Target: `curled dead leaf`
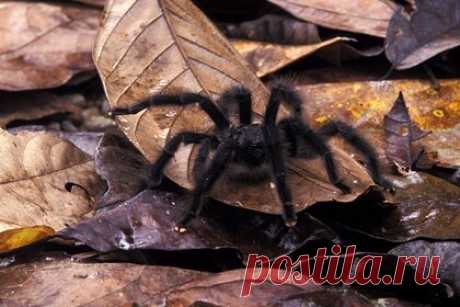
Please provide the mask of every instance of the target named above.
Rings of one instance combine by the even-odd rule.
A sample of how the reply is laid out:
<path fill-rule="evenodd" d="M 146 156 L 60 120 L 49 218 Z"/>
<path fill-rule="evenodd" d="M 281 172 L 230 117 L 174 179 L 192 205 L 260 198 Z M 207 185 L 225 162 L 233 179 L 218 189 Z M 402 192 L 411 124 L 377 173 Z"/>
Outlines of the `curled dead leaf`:
<path fill-rule="evenodd" d="M 346 1 L 324 0 L 270 0 L 268 1 L 278 6 L 292 14 L 298 18 L 312 23 L 331 28 L 354 32 L 367 34 L 380 37 L 385 37 L 388 23 L 393 13 L 393 8 L 390 2 L 375 0 L 350 0 Z"/>
<path fill-rule="evenodd" d="M 98 27 L 99 10 L 93 8 L 81 6 L 76 7 L 64 4 L 54 4 L 38 2 L 3 1 L 0 5 L 0 56 L 0 89 L 13 91 L 48 88 L 60 86 L 70 80 L 77 73 L 94 70 L 91 58 L 91 52 Z"/>
<path fill-rule="evenodd" d="M 410 173 L 413 164 L 419 155 L 420 149 L 416 152 L 412 145 L 413 142 L 429 134 L 429 132 L 423 132 L 412 122 L 402 94 L 400 93 L 392 108 L 384 117 L 385 141 L 385 151 L 388 159 L 395 164 L 400 174 L 406 175 Z"/>
<path fill-rule="evenodd" d="M 403 10 L 396 11 L 392 17 L 388 27 L 385 50 L 387 57 L 397 69 L 405 69 L 413 67 L 442 52 L 460 45 L 460 3 L 456 0 L 435 1 L 425 0 L 417 0 L 416 5 L 417 8 L 409 20 Z"/>
<path fill-rule="evenodd" d="M 0 232 L 0 253 L 10 252 L 11 251 L 34 243 L 47 238 L 53 236 L 55 232 L 52 228 L 45 226 L 34 226 L 36 227 L 31 227 L 12 229 Z"/>
<path fill-rule="evenodd" d="M 14 136 L 3 130 L 0 133 L 0 150 L 2 154 L 0 165 L 0 231 L 38 225 L 47 225 L 58 231 L 68 224 L 73 224 L 77 222 L 85 215 L 93 211 L 93 204 L 90 197 L 100 191 L 100 181 L 95 171 L 92 159 L 70 143 L 51 134 L 40 132 L 21 132 Z M 64 187 L 67 182 L 77 183 L 87 191 L 69 193 Z"/>
<path fill-rule="evenodd" d="M 79 95 L 70 95 L 58 96 L 51 93 L 43 92 L 12 93 L 8 92 L 0 92 L 0 127 L 4 128 L 8 125 L 17 121 L 30 121 L 42 119 L 51 116 L 61 114 L 66 114 L 70 113 L 77 116 L 81 113 L 81 109 L 76 106 L 73 102 L 79 102 L 83 100 L 83 97 Z"/>
<path fill-rule="evenodd" d="M 269 14 L 257 19 L 245 22 L 233 24 L 231 23 L 223 23 L 219 24 L 219 27 L 228 38 L 239 40 L 245 40 L 270 43 L 275 44 L 298 45 L 316 44 L 321 42 L 319 35 L 317 26 L 313 24 L 304 22 L 289 16 L 279 15 L 273 15 Z"/>
<path fill-rule="evenodd" d="M 233 46 L 235 47 L 253 68 L 258 77 L 263 77 L 280 69 L 286 66 L 323 48 L 330 46 L 339 42 L 350 41 L 350 39 L 343 37 L 338 37 L 321 42 L 312 44 L 300 45 L 278 45 L 258 42 L 237 40 L 232 41 Z"/>

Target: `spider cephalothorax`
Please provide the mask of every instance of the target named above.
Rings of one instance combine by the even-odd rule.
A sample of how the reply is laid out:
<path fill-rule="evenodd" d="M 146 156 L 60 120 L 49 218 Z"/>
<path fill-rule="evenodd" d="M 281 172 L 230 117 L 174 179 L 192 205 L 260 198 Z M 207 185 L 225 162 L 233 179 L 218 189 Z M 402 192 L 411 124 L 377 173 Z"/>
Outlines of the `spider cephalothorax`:
<path fill-rule="evenodd" d="M 188 92 L 175 95 L 157 95 L 127 108 L 116 108 L 111 111 L 111 115 L 124 115 L 133 114 L 151 106 L 168 105 L 182 106 L 197 103 L 209 116 L 215 124 L 214 134 L 197 133 L 184 131 L 171 138 L 152 167 L 152 186 L 160 184 L 164 168 L 182 143 L 187 144 L 201 144 L 194 166 L 194 171 L 196 183 L 192 206 L 179 225 L 184 226 L 194 217 L 199 214 L 203 206 L 205 195 L 224 171 L 231 179 L 245 181 L 272 180 L 275 186 L 283 206 L 283 218 L 287 226 L 291 227 L 296 224 L 296 215 L 290 190 L 286 183 L 286 159 L 298 156 L 298 148 L 307 147 L 310 152 L 306 157 L 321 156 L 324 161 L 326 170 L 331 182 L 344 193 L 349 193 L 350 189 L 339 179 L 332 154 L 325 140 L 329 137 L 339 134 L 364 155 L 367 161 L 367 166 L 374 181 L 386 188 L 391 189 L 391 185 L 380 174 L 378 162 L 373 148 L 349 126 L 342 122 L 332 121 L 323 126 L 317 131 L 312 130 L 302 117 L 302 103 L 298 94 L 283 83 L 277 83 L 272 89 L 268 104 L 266 108 L 262 123 L 252 123 L 251 95 L 247 89 L 240 87 L 231 88 L 222 95 L 216 104 L 204 95 Z M 237 104 L 239 108 L 239 124 L 235 126 L 230 123 L 227 109 L 232 104 Z M 290 116 L 277 123 L 276 119 L 281 102 L 289 106 Z"/>

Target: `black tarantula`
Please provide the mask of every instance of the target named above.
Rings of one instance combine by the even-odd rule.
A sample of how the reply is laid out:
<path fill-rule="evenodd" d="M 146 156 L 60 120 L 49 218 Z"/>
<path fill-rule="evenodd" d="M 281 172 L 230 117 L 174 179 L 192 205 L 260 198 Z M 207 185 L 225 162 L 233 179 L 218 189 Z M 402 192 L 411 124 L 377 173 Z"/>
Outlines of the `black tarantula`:
<path fill-rule="evenodd" d="M 240 174 L 232 178 L 241 180 L 250 173 L 264 173 L 268 176 L 258 176 L 260 180 L 271 177 L 283 206 L 283 220 L 288 227 L 295 226 L 297 219 L 290 190 L 286 183 L 286 158 L 291 157 L 298 157 L 299 148 L 307 146 L 311 152 L 309 156 L 320 155 L 324 161 L 329 180 L 344 193 L 349 193 L 350 189 L 338 177 L 333 156 L 325 140 L 337 134 L 341 136 L 363 154 L 367 161 L 367 166 L 374 181 L 385 188 L 392 190 L 391 184 L 383 178 L 379 170 L 379 164 L 372 146 L 345 123 L 337 121 L 331 121 L 323 126 L 317 131 L 312 130 L 302 117 L 302 103 L 298 94 L 283 83 L 277 83 L 272 89 L 268 104 L 266 108 L 262 123 L 252 123 L 251 93 L 244 87 L 234 87 L 224 92 L 215 105 L 210 98 L 200 94 L 187 92 L 175 95 L 157 95 L 126 108 L 116 108 L 111 111 L 111 115 L 125 115 L 134 114 L 148 107 L 167 105 L 183 106 L 197 103 L 215 124 L 215 134 L 209 134 L 189 132 L 185 131 L 174 136 L 168 141 L 159 157 L 153 165 L 151 172 L 153 186 L 160 184 L 164 168 L 173 156 L 181 144 L 201 144 L 194 166 L 196 183 L 193 195 L 192 207 L 178 225 L 178 229 L 182 229 L 192 218 L 198 216 L 203 206 L 205 195 L 230 163 L 239 168 Z M 236 103 L 239 108 L 239 126 L 232 125 L 227 115 L 227 106 L 231 103 Z M 276 118 L 281 102 L 289 106 L 290 116 L 277 123 Z M 210 160 L 209 156 L 211 151 L 216 152 Z"/>

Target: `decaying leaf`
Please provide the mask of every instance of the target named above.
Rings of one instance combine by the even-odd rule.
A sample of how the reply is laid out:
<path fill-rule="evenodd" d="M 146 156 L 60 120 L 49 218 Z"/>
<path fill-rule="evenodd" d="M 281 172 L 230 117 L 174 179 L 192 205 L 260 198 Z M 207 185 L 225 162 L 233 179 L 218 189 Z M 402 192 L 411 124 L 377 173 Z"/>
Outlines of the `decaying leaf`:
<path fill-rule="evenodd" d="M 66 259 L 58 261 L 16 265 L 0 271 L 0 303 L 10 306 L 61 306 L 65 305 L 76 306 L 90 305 L 95 306 L 204 306 L 252 307 L 269 306 L 333 306 L 360 306 L 367 307 L 378 306 L 384 301 L 390 301 L 394 307 L 422 307 L 423 305 L 413 304 L 395 299 L 380 299 L 375 302 L 353 290 L 329 288 L 311 282 L 301 286 L 294 285 L 291 279 L 282 285 L 275 285 L 267 281 L 260 285 L 252 287 L 250 296 L 244 299 L 240 296 L 242 284 L 245 278 L 245 270 L 236 270 L 219 273 L 207 273 L 168 267 L 140 265 L 125 263 L 76 263 Z M 273 271 L 283 277 L 284 271 Z M 256 270 L 253 274 L 261 274 Z"/>
<path fill-rule="evenodd" d="M 349 41 L 350 39 L 343 37 L 337 37 L 326 41 L 313 44 L 295 46 L 291 45 L 279 45 L 249 41 L 237 40 L 232 41 L 233 45 L 247 61 L 252 66 L 258 77 L 263 77 L 280 69 L 294 62 L 295 61 L 314 53 L 322 48 L 330 46 L 339 42 Z"/>
<path fill-rule="evenodd" d="M 156 93 L 167 93 L 185 91 L 201 92 L 214 97 L 233 85 L 243 85 L 252 91 L 253 107 L 256 113 L 262 114 L 267 100 L 268 91 L 240 56 L 197 8 L 190 1 L 180 0 L 164 0 L 152 1 L 133 0 L 122 2 L 111 1 L 106 7 L 105 19 L 98 38 L 94 54 L 95 61 L 104 84 L 107 96 L 112 107 L 123 107 Z M 138 149 L 151 161 L 155 160 L 168 138 L 183 130 L 201 132 L 210 130 L 212 123 L 205 114 L 196 107 L 181 108 L 175 107 L 158 107 L 130 116 L 122 116 L 118 118 L 123 131 Z M 298 211 L 316 202 L 329 200 L 350 201 L 354 199 L 369 187 L 372 183 L 364 168 L 348 154 L 340 150 L 335 150 L 339 172 L 344 175 L 345 183 L 353 189 L 352 193 L 344 195 L 328 181 L 322 162 L 318 160 L 306 162 L 300 159 L 291 164 L 288 184 L 294 188 L 293 192 Z M 212 196 L 231 204 L 263 212 L 279 214 L 283 208 L 275 203 L 276 195 L 269 182 L 245 188 L 222 178 L 215 186 Z M 191 173 L 196 146 L 187 146 L 181 148 L 166 169 L 166 175 L 182 186 L 189 189 L 193 187 L 193 177 Z"/>
<path fill-rule="evenodd" d="M 313 24 L 304 22 L 290 17 L 278 15 L 265 15 L 260 18 L 253 20 L 236 24 L 228 23 L 218 25 L 219 27 L 227 37 L 237 40 L 245 40 L 270 43 L 274 44 L 299 45 L 315 44 L 321 42 L 318 31 L 317 26 Z"/>
<path fill-rule="evenodd" d="M 50 237 L 54 235 L 55 231 L 51 228 L 46 226 L 37 226 L 33 227 L 30 227 L 14 229 L 7 230 L 0 233 L 0 253 L 10 252 L 11 251 L 31 244 Z"/>
<path fill-rule="evenodd" d="M 0 131 L 0 150 L 2 158 L 0 164 L 0 231 L 38 225 L 45 225 L 57 230 L 64 228 L 67 224 L 74 224 L 80 220 L 82 216 L 93 211 L 93 203 L 88 192 L 93 196 L 100 190 L 100 181 L 95 173 L 94 164 L 91 158 L 70 143 L 47 133 L 39 132 L 22 132 L 14 136 L 5 131 Z M 65 188 L 66 182 L 74 182 L 88 191 L 80 191 L 68 192 Z"/>
<path fill-rule="evenodd" d="M 0 56 L 0 89 L 13 91 L 57 87 L 67 82 L 77 73 L 94 70 L 91 58 L 91 52 L 98 27 L 99 11 L 89 7 L 35 2 L 11 1 L 3 1 L 0 5 Z"/>
<path fill-rule="evenodd" d="M 373 204 L 374 202 L 365 199 L 352 206 L 344 208 L 337 206 L 319 206 L 314 209 L 313 215 L 328 224 L 332 223 L 353 231 L 366 234 L 368 236 L 394 242 L 405 242 L 419 238 L 427 238 L 435 240 L 460 240 L 460 188 L 442 179 L 423 173 L 416 173 L 408 177 L 402 177 L 394 182 L 397 187 L 393 200 L 399 205 L 384 208 Z"/>
<path fill-rule="evenodd" d="M 375 0 L 350 0 L 346 1 L 324 0 L 270 0 L 268 1 L 278 6 L 299 18 L 319 25 L 331 28 L 354 32 L 367 34 L 380 37 L 385 37 L 388 23 L 393 13 L 393 8 L 390 2 Z"/>
<path fill-rule="evenodd" d="M 102 137 L 95 154 L 96 170 L 98 174 L 106 181 L 108 188 L 102 197 L 98 202 L 98 207 L 103 207 L 118 203 L 130 199 L 148 186 L 150 177 L 150 166 L 148 162 L 134 147 L 126 138 L 119 134 L 115 133 L 107 133 Z M 122 165 L 119 161 L 123 161 Z"/>
<path fill-rule="evenodd" d="M 105 0 L 71 0 L 73 1 L 96 6 L 103 7 L 107 1 Z"/>
<path fill-rule="evenodd" d="M 178 233 L 174 229 L 178 222 L 185 214 L 190 206 L 191 198 L 163 192 L 147 190 L 139 194 L 115 208 L 101 211 L 90 219 L 86 220 L 75 226 L 63 230 L 58 234 L 67 239 L 75 239 L 100 252 L 119 250 L 148 249 L 172 251 L 188 250 L 233 248 L 239 250 L 245 257 L 251 253 L 263 253 L 271 257 L 289 253 L 300 247 L 311 237 L 331 242 L 338 241 L 335 233 L 318 221 L 305 214 L 300 214 L 298 224 L 293 231 L 288 231 L 285 227 L 281 218 L 277 216 L 261 214 L 246 210 L 233 208 L 214 202 L 209 204 L 201 214 L 200 218 L 194 219 L 185 233 Z"/>
<path fill-rule="evenodd" d="M 435 1 L 429 0 L 416 0 L 416 10 L 409 20 L 402 10 L 396 11 L 390 21 L 388 28 L 386 39 L 386 56 L 393 64 L 398 69 L 404 69 L 413 67 L 442 52 L 460 45 L 460 2 L 456 0 Z"/>
<path fill-rule="evenodd" d="M 384 118 L 385 138 L 385 150 L 387 158 L 394 163 L 401 174 L 408 174 L 411 170 L 414 160 L 417 156 L 417 152 L 414 157 L 412 145 L 413 142 L 427 135 L 427 132 L 423 132 L 412 122 L 402 94 L 400 94 L 388 114 L 386 114 Z"/>
<path fill-rule="evenodd" d="M 432 88 L 430 82 L 410 80 L 403 80 L 399 81 L 365 82 L 340 83 L 298 86 L 298 89 L 309 103 L 307 109 L 310 114 L 312 126 L 319 126 L 328 120 L 338 118 L 346 122 L 351 123 L 374 145 L 378 152 L 382 161 L 385 161 L 383 118 L 389 112 L 400 91 L 404 96 L 411 119 L 422 131 L 432 131 L 429 135 L 418 141 L 419 143 L 438 166 L 457 168 L 460 164 L 460 80 L 440 80 L 441 87 L 438 92 Z M 391 168 L 385 168 L 387 172 Z"/>
<path fill-rule="evenodd" d="M 0 127 L 4 128 L 9 124 L 15 121 L 29 121 L 42 119 L 52 115 L 72 113 L 76 115 L 82 112 L 73 102 L 80 102 L 83 98 L 79 95 L 73 95 L 57 96 L 51 93 L 42 92 L 18 93 L 0 92 Z"/>
<path fill-rule="evenodd" d="M 453 289 L 458 298 L 460 295 L 460 273 L 458 264 L 460 263 L 460 244 L 454 241 L 434 242 L 419 240 L 409 242 L 400 245 L 390 251 L 390 254 L 401 256 L 405 256 L 409 255 L 418 257 L 422 256 L 426 256 L 430 258 L 434 256 L 440 256 L 440 261 L 439 272 L 438 276 L 441 280 L 441 282 L 449 284 Z M 425 268 L 425 277 L 428 274 L 426 266 Z"/>
<path fill-rule="evenodd" d="M 70 306 L 80 306 L 90 304 L 94 306 L 100 306 L 109 304 L 118 306 L 139 303 L 143 303 L 169 289 L 194 279 L 206 277 L 208 273 L 195 272 L 181 269 L 167 268 L 129 264 L 89 264 L 75 263 L 71 259 L 49 262 L 44 261 L 36 263 L 13 266 L 0 271 L 0 304 L 10 306 Z"/>

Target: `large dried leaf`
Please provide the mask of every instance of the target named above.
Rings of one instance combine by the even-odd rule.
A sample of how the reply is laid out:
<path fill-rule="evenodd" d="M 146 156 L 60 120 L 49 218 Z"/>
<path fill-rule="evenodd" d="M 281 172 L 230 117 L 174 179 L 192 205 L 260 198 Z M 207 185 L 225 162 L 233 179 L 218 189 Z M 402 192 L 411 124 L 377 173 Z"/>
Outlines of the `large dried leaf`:
<path fill-rule="evenodd" d="M 98 10 L 81 6 L 76 7 L 63 4 L 50 4 L 37 2 L 3 1 L 0 5 L 0 62 L 0 89 L 15 91 L 19 90 L 49 88 L 59 86 L 65 83 L 77 73 L 95 69 L 94 68 L 91 58 L 91 52 L 98 27 L 98 19 L 100 14 Z"/>
<path fill-rule="evenodd" d="M 44 92 L 18 93 L 0 92 L 0 127 L 4 128 L 9 124 L 16 121 L 22 122 L 27 121 L 39 120 L 50 116 L 69 113 L 78 114 L 82 111 L 73 102 L 80 102 L 84 99 L 79 95 L 75 95 L 57 96 L 51 93 Z"/>
<path fill-rule="evenodd" d="M 453 289 L 457 298 L 460 297 L 460 272 L 459 268 L 460 258 L 460 243 L 453 241 L 437 242 L 433 242 L 421 240 L 418 240 L 402 244 L 391 250 L 389 253 L 394 255 L 403 256 L 409 255 L 418 257 L 423 256 L 431 257 L 436 256 L 440 256 L 440 263 L 438 276 L 441 280 L 441 282 L 449 284 Z M 427 276 L 427 268 L 425 268 L 425 276 Z"/>
<path fill-rule="evenodd" d="M 377 148 L 380 157 L 384 160 L 384 134 L 383 123 L 384 117 L 390 110 L 400 91 L 404 96 L 412 121 L 423 131 L 431 131 L 431 134 L 418 141 L 418 144 L 422 145 L 434 162 L 441 166 L 456 168 L 460 167 L 460 80 L 441 80 L 439 92 L 433 89 L 430 82 L 413 80 L 403 80 L 399 81 L 365 82 L 340 83 L 302 86 L 297 88 L 309 102 L 308 110 L 312 125 L 318 126 L 335 117 L 353 124 Z"/>
<path fill-rule="evenodd" d="M 255 112 L 259 114 L 263 113 L 268 94 L 267 90 L 247 66 L 238 53 L 190 1 L 180 0 L 162 0 L 156 1 L 133 0 L 121 2 L 111 1 L 107 6 L 103 26 L 98 38 L 94 54 L 95 61 L 103 81 L 111 107 L 124 107 L 155 93 L 169 93 L 187 90 L 207 94 L 214 97 L 233 85 L 244 85 L 252 91 Z M 155 160 L 167 139 L 181 130 L 196 131 L 207 131 L 212 127 L 212 123 L 205 114 L 196 107 L 181 108 L 175 107 L 155 107 L 132 116 L 119 116 L 119 123 L 123 131 L 142 153 L 151 161 Z M 371 180 L 362 166 L 343 151 L 337 150 L 336 154 L 341 174 L 348 174 L 345 183 L 352 187 L 353 193 L 344 195 L 335 187 L 329 183 L 322 163 L 317 160 L 306 162 L 299 160 L 292 163 L 288 185 L 292 185 L 298 211 L 316 202 L 330 200 L 351 201 L 371 185 Z M 263 212 L 280 213 L 283 208 L 275 203 L 276 195 L 269 182 L 259 185 L 246 188 L 223 179 L 216 183 L 212 196 L 232 204 Z M 180 185 L 190 189 L 193 185 L 193 177 L 191 173 L 195 145 L 181 148 L 165 171 L 168 176 Z"/>
<path fill-rule="evenodd" d="M 417 9 L 409 20 L 402 10 L 395 12 L 389 24 L 386 40 L 386 53 L 387 57 L 397 69 L 406 69 L 417 65 L 442 52 L 460 45 L 460 2 L 456 0 L 433 1 L 431 0 L 417 0 L 416 4 Z"/>
<path fill-rule="evenodd" d="M 295 16 L 301 19 L 323 26 L 331 28 L 354 32 L 367 34 L 380 37 L 385 37 L 388 23 L 393 13 L 393 9 L 389 2 L 377 0 L 350 0 L 346 1 L 324 0 L 268 0 L 273 4 L 277 5 Z"/>
<path fill-rule="evenodd" d="M 336 235 L 321 223 L 305 214 L 300 214 L 298 224 L 294 230 L 288 231 L 280 217 L 251 212 L 247 210 L 232 208 L 215 202 L 210 204 L 202 212 L 200 217 L 193 220 L 185 233 L 178 233 L 175 229 L 176 224 L 186 213 L 191 202 L 191 198 L 158 191 L 147 190 L 126 201 L 116 208 L 103 211 L 73 227 L 66 228 L 58 234 L 66 239 L 74 239 L 89 246 L 98 251 L 104 252 L 118 250 L 150 249 L 171 251 L 186 250 L 232 248 L 238 249 L 245 257 L 252 253 L 262 253 L 270 257 L 289 253 L 304 245 L 310 237 L 330 242 L 336 241 Z"/>
<path fill-rule="evenodd" d="M 342 36 L 314 44 L 294 46 L 295 45 L 278 45 L 266 43 L 238 40 L 232 41 L 233 45 L 247 61 L 252 66 L 258 77 L 263 77 L 276 71 L 288 65 L 321 49 L 335 44 L 339 42 L 348 41 L 350 40 Z"/>
<path fill-rule="evenodd" d="M 302 45 L 313 44 L 321 42 L 317 26 L 313 24 L 304 22 L 289 16 L 279 15 L 271 15 L 269 14 L 257 19 L 240 23 L 224 23 L 218 24 L 219 27 L 227 37 L 237 40 L 247 40 L 277 44 L 296 45 Z"/>
<path fill-rule="evenodd" d="M 70 143 L 47 133 L 33 132 L 22 132 L 15 136 L 0 130 L 0 148 L 2 159 L 0 163 L 0 231 L 22 227 L 40 225 L 47 225 L 56 230 L 60 230 L 68 224 L 73 224 L 79 221 L 82 216 L 92 211 L 93 202 L 87 193 L 76 188 L 74 192 L 68 192 L 65 188 L 66 182 L 72 182 L 78 184 L 93 195 L 98 191 L 100 182 L 95 172 L 94 163 L 91 158 Z"/>
<path fill-rule="evenodd" d="M 334 224 L 352 231 L 365 234 L 370 237 L 382 239 L 393 242 L 404 242 L 419 238 L 427 238 L 441 240 L 460 240 L 460 188 L 442 179 L 422 173 L 399 179 L 395 182 L 399 188 L 393 197 L 399 205 L 388 208 L 375 205 L 373 201 L 364 199 L 354 206 L 344 208 L 337 206 L 327 207 L 329 206 L 316 207 L 312 213 L 316 217 L 329 224 Z"/>
<path fill-rule="evenodd" d="M 113 306 L 224 306 L 233 307 L 246 306 L 251 307 L 274 306 L 361 306 L 365 307 L 380 306 L 385 302 L 391 302 L 391 306 L 400 307 L 420 307 L 425 306 L 392 299 L 371 300 L 353 290 L 330 288 L 312 283 L 297 287 L 290 279 L 285 285 L 275 285 L 267 280 L 263 284 L 252 287 L 251 295 L 245 299 L 240 296 L 242 284 L 245 278 L 245 270 L 237 270 L 214 274 L 181 269 L 176 268 L 118 263 L 83 264 L 64 259 L 52 263 L 43 261 L 38 263 L 17 265 L 7 268 L 0 272 L 0 304 L 8 306 Z M 284 272 L 272 272 L 281 276 Z"/>

